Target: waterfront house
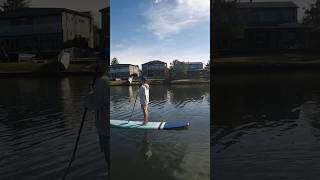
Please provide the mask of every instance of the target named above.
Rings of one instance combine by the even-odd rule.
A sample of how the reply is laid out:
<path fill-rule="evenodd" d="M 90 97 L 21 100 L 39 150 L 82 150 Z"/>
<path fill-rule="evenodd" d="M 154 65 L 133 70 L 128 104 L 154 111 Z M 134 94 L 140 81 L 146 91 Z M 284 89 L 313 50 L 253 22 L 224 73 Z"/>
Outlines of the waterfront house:
<path fill-rule="evenodd" d="M 93 20 L 91 14 L 87 12 L 81 12 L 63 8 L 21 8 L 14 12 L 8 13 L 0 17 L 0 46 L 4 48 L 7 52 L 30 53 L 45 56 L 52 56 L 56 57 L 59 52 L 64 48 L 65 43 L 73 40 L 77 37 L 85 38 L 89 47 L 93 47 Z"/>
<path fill-rule="evenodd" d="M 117 78 L 124 79 L 128 79 L 128 77 L 133 76 L 139 77 L 140 75 L 140 70 L 138 65 L 126 64 L 115 64 L 110 66 L 110 70 L 109 74 L 111 79 L 115 79 Z"/>
<path fill-rule="evenodd" d="M 200 77 L 201 74 L 203 70 L 203 63 L 201 62 L 185 62 L 186 69 L 187 73 L 187 77 L 190 78 Z"/>
<path fill-rule="evenodd" d="M 97 50 L 99 50 L 101 47 L 100 42 L 101 44 L 101 29 L 99 27 L 95 26 L 93 26 L 93 48 Z"/>
<path fill-rule="evenodd" d="M 146 63 L 142 64 L 142 73 L 143 75 L 152 77 L 153 76 L 167 76 L 168 72 L 167 63 L 157 60 L 153 60 L 155 61 L 150 61 Z"/>
<path fill-rule="evenodd" d="M 110 22 L 109 18 L 110 12 L 109 0 L 107 2 L 107 7 L 100 10 L 99 10 L 101 14 L 101 25 L 102 29 L 101 38 L 101 48 L 106 49 L 104 48 L 109 48 L 110 31 Z"/>
<path fill-rule="evenodd" d="M 295 50 L 302 49 L 306 48 L 306 31 L 311 27 L 303 25 L 298 22 L 297 15 L 297 11 L 298 7 L 295 3 L 291 1 L 283 2 L 253 2 L 252 0 L 249 2 L 242 2 L 238 3 L 240 17 L 242 22 L 244 26 L 243 32 L 239 39 L 237 46 L 237 48 L 243 49 L 256 50 Z"/>

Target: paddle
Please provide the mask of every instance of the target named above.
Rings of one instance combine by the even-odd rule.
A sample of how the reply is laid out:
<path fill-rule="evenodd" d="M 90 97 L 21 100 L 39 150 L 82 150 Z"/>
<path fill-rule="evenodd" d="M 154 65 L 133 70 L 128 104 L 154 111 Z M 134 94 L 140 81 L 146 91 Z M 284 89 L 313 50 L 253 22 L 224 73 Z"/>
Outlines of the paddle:
<path fill-rule="evenodd" d="M 80 130 L 79 128 L 78 134 L 75 145 L 72 155 L 67 168 L 66 173 L 65 171 L 63 178 L 61 179 L 65 180 L 66 177 L 68 173 L 72 163 L 75 156 L 78 145 L 79 139 L 80 139 L 80 135 L 82 130 L 86 115 L 87 111 L 87 108 L 85 108 L 82 116 L 82 120 L 80 126 Z"/>
<path fill-rule="evenodd" d="M 135 106 L 138 94 L 139 94 L 139 89 L 136 95 L 134 105 L 130 116 L 128 120 L 128 124 L 131 119 Z"/>
<path fill-rule="evenodd" d="M 85 107 L 82 117 L 82 119 L 78 133 L 74 149 L 73 148 L 73 152 L 70 160 L 66 171 L 65 172 L 63 177 L 62 180 L 65 180 L 66 177 L 72 164 L 73 160 L 75 156 L 78 145 L 78 144 L 82 130 L 86 115 L 87 111 L 87 107 Z M 95 70 L 95 74 L 91 86 L 93 89 L 96 79 L 97 79 L 98 67 L 98 65 Z"/>

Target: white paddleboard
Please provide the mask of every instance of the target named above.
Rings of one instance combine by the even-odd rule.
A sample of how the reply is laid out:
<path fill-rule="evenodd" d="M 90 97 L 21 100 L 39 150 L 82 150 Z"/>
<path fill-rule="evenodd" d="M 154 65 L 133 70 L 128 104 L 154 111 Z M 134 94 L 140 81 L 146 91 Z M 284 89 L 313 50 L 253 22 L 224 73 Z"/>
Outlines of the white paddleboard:
<path fill-rule="evenodd" d="M 143 125 L 143 121 L 136 121 L 118 120 L 110 120 L 110 123 L 111 127 L 116 128 L 120 128 L 139 129 L 149 129 L 168 130 L 181 129 L 185 129 L 189 127 L 189 123 L 187 122 L 176 121 L 172 122 L 156 122 L 150 121 L 145 125 Z"/>

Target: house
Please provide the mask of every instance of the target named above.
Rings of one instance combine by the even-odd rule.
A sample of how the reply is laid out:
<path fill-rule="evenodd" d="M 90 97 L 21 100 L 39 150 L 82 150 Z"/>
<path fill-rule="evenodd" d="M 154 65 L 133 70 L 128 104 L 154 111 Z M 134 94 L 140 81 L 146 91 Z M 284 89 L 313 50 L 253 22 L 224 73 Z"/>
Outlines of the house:
<path fill-rule="evenodd" d="M 149 77 L 156 76 L 166 76 L 168 73 L 167 63 L 157 60 L 153 60 L 155 61 L 152 61 L 142 64 L 142 74 Z"/>
<path fill-rule="evenodd" d="M 110 35 L 110 11 L 109 0 L 107 2 L 107 7 L 100 10 L 99 10 L 101 14 L 101 25 L 102 29 L 101 38 L 101 48 L 108 48 L 110 47 L 109 43 Z"/>
<path fill-rule="evenodd" d="M 312 29 L 308 31 L 308 48 L 316 52 L 318 52 L 318 51 L 320 47 L 320 27 L 313 27 Z"/>
<path fill-rule="evenodd" d="M 187 73 L 187 77 L 190 78 L 196 77 L 200 77 L 201 74 L 203 70 L 203 63 L 201 62 L 185 62 L 186 69 Z"/>
<path fill-rule="evenodd" d="M 22 8 L 14 12 L 9 13 L 0 17 L 0 46 L 9 52 L 30 53 L 42 56 L 56 56 L 64 47 L 65 43 L 75 39 L 77 37 L 81 37 L 86 40 L 89 47 L 93 47 L 93 21 L 89 12 L 80 12 L 63 8 Z"/>
<path fill-rule="evenodd" d="M 256 50 L 288 50 L 292 49 L 294 50 L 306 48 L 306 33 L 310 27 L 303 25 L 298 22 L 297 15 L 297 11 L 298 7 L 295 3 L 291 1 L 283 2 L 254 2 L 242 2 L 238 3 L 240 17 L 244 27 L 242 35 L 239 38 L 239 42 L 237 48 L 243 49 Z"/>
<path fill-rule="evenodd" d="M 101 45 L 100 47 L 101 39 L 101 29 L 95 26 L 93 26 L 93 48 L 96 49 L 100 49 Z"/>
<path fill-rule="evenodd" d="M 126 64 L 115 64 L 110 66 L 110 70 L 109 74 L 111 79 L 119 78 L 122 79 L 128 79 L 129 76 L 140 76 L 140 70 L 138 65 Z"/>

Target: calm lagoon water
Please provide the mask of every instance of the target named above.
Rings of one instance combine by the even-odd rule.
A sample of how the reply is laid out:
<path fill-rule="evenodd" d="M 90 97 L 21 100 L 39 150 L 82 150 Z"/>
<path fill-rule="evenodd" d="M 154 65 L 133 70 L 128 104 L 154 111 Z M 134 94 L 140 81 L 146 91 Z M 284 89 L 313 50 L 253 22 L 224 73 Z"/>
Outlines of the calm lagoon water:
<path fill-rule="evenodd" d="M 14 78 L 0 79 L 0 143 L 0 179 L 7 180 L 14 180 L 18 179 L 29 180 L 35 180 L 39 179 L 54 180 L 61 179 L 70 157 L 73 149 L 75 139 L 77 135 L 83 111 L 83 97 L 87 94 L 92 77 L 71 77 L 69 78 Z M 106 164 L 104 160 L 104 154 L 100 152 L 97 133 L 91 113 L 88 113 L 80 141 L 77 154 L 67 179 L 87 179 L 104 180 L 107 178 L 106 173 Z"/>
<path fill-rule="evenodd" d="M 150 102 L 149 107 L 150 117 L 150 121 L 171 121 L 180 120 L 189 121 L 191 125 L 189 130 L 168 131 L 150 130 L 146 131 L 142 130 L 137 130 L 111 129 L 111 163 L 110 178 L 118 180 L 136 179 L 169 180 L 203 180 L 210 179 L 210 109 L 210 96 L 209 85 L 174 85 L 170 86 L 156 85 L 150 85 Z M 111 87 L 111 119 L 128 119 L 131 113 L 134 103 L 138 87 L 134 86 L 132 87 Z M 139 97 L 132 116 L 132 120 L 143 120 L 143 115 L 140 108 Z"/>
<path fill-rule="evenodd" d="M 88 91 L 92 77 L 82 76 L 80 77 L 56 78 L 4 78 L 0 79 L 1 86 L 0 95 L 0 179 L 12 179 L 35 180 L 39 179 L 55 180 L 61 178 L 71 155 L 83 112 L 83 100 Z M 210 149 L 209 139 L 210 125 L 209 114 L 210 100 L 209 85 L 193 86 L 151 86 L 150 95 L 150 121 L 160 121 L 185 120 L 191 122 L 190 130 L 172 131 L 151 131 L 111 129 L 111 179 L 119 180 L 124 179 L 182 179 L 186 180 L 201 179 L 209 179 L 210 175 L 209 156 Z M 67 179 L 85 179 L 102 180 L 107 179 L 104 154 L 100 152 L 99 141 L 96 131 L 92 113 L 88 113 L 80 141 L 76 157 Z M 129 87 L 111 87 L 111 118 L 126 119 L 130 115 L 133 105 L 137 87 Z M 133 119 L 140 121 L 143 117 L 139 105 L 137 105 L 133 114 Z"/>
<path fill-rule="evenodd" d="M 320 175 L 320 87 L 320 73 L 308 72 L 294 72 L 290 73 L 274 73 L 219 75 L 215 75 L 214 80 L 214 98 L 213 121 L 211 125 L 212 164 L 211 169 L 213 180 L 245 179 L 246 180 L 272 180 L 276 179 L 287 180 L 312 180 L 319 179 Z"/>

